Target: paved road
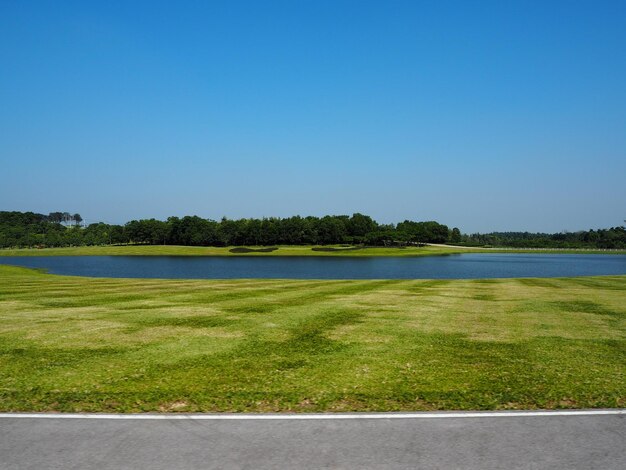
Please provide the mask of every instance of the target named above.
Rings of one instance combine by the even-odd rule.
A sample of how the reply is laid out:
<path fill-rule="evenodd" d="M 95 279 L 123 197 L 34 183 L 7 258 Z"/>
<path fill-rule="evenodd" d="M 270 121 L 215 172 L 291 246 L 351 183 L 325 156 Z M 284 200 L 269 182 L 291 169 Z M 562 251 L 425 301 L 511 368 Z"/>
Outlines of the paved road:
<path fill-rule="evenodd" d="M 69 419 L 0 417 L 0 469 L 161 469 L 260 468 L 415 469 L 626 469 L 626 414 L 607 415 L 524 416 L 417 418 L 352 419 L 209 420 L 205 419 Z"/>

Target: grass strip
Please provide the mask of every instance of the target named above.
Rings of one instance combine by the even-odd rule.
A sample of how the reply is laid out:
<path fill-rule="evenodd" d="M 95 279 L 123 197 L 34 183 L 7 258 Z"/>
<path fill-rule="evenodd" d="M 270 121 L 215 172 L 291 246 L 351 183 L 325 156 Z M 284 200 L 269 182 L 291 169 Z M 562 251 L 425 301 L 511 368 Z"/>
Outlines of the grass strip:
<path fill-rule="evenodd" d="M 57 248 L 7 249 L 0 249 L 0 256 L 138 256 L 295 256 L 379 256 L 408 257 L 446 255 L 466 253 L 520 253 L 539 254 L 544 253 L 551 254 L 626 254 L 626 250 L 576 250 L 483 248 L 435 245 L 398 247 L 364 247 L 360 246 L 348 247 L 341 245 L 335 246 L 287 245 L 268 247 L 259 246 L 251 247 L 204 247 L 161 245 L 109 245 L 107 246 L 88 246 Z"/>

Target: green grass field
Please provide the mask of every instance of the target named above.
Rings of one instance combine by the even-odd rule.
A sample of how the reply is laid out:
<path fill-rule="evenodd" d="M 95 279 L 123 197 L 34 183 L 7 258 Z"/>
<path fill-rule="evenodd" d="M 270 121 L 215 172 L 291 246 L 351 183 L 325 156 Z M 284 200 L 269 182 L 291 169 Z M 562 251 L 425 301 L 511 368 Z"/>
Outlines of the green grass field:
<path fill-rule="evenodd" d="M 427 256 L 479 252 L 478 253 L 600 253 L 618 253 L 625 254 L 626 250 L 615 250 L 611 251 L 601 250 L 553 250 L 549 249 L 541 250 L 454 247 L 442 246 L 409 247 L 403 248 L 392 247 L 388 248 L 382 247 L 328 252 L 312 250 L 313 246 L 279 246 L 277 250 L 266 253 L 247 253 L 243 254 L 233 253 L 229 251 L 232 247 L 203 247 L 160 245 L 123 245 L 121 246 L 89 246 L 62 248 L 24 249 L 0 249 L 0 256 L 70 256 L 93 255 L 147 255 L 206 256 Z"/>
<path fill-rule="evenodd" d="M 430 281 L 173 280 L 103 279 L 57 276 L 23 268 L 0 266 L 0 411 L 255 411 L 354 411 L 626 407 L 626 276 L 549 279 Z"/>

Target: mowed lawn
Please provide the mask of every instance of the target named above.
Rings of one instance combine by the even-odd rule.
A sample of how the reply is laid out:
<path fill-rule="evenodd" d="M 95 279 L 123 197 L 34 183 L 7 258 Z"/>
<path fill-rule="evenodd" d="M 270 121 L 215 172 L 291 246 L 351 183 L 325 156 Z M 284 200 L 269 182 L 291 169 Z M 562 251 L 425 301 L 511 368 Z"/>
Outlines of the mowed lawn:
<path fill-rule="evenodd" d="M 237 247 L 209 247 L 165 245 L 108 245 L 104 246 L 86 246 L 55 248 L 42 248 L 0 249 L 0 261 L 3 256 L 142 256 L 292 256 L 368 257 L 375 256 L 409 257 L 443 255 L 467 253 L 553 253 L 564 254 L 568 253 L 579 254 L 587 253 L 592 254 L 626 254 L 626 250 L 562 249 L 527 249 L 463 247 L 439 245 L 431 245 L 420 247 L 355 247 L 340 245 L 329 246 L 295 245 L 280 245 L 273 251 L 265 252 L 234 253 L 229 250 Z M 264 249 L 269 248 L 262 246 L 246 248 L 257 249 Z M 333 249 L 336 251 L 317 251 L 321 248 L 323 250 Z"/>
<path fill-rule="evenodd" d="M 164 280 L 102 279 L 56 276 L 22 268 L 0 266 L 0 410 L 5 411 L 252 411 L 354 411 L 626 407 L 626 276 L 550 279 L 435 281 Z"/>
<path fill-rule="evenodd" d="M 350 246 L 336 245 L 332 246 L 294 245 L 278 245 L 274 251 L 262 252 L 235 253 L 231 251 L 234 247 L 155 245 L 105 245 L 103 246 L 87 246 L 52 248 L 42 248 L 0 249 L 0 257 L 5 256 L 91 256 L 108 255 L 115 256 L 119 255 L 134 256 L 283 256 L 346 256 L 350 257 L 371 256 L 390 256 L 407 257 L 442 255 L 472 252 L 484 252 L 486 249 L 476 248 L 437 246 L 411 247 L 371 247 L 356 249 Z M 333 249 L 337 251 L 317 251 L 312 248 Z M 269 248 L 264 246 L 246 247 L 246 248 L 257 249 L 264 249 Z"/>

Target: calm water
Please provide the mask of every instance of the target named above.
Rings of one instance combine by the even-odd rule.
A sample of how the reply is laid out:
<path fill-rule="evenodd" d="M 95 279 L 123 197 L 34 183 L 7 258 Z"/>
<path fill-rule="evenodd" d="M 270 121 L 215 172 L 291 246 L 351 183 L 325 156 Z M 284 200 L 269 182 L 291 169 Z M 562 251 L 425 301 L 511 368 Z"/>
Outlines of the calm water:
<path fill-rule="evenodd" d="M 0 257 L 0 264 L 7 264 L 46 269 L 55 274 L 99 277 L 152 278 L 223 279 L 246 278 L 337 279 L 451 279 L 529 277 L 554 277 L 626 274 L 626 255 L 506 254 L 462 254 L 458 255 L 410 258 L 380 257 L 231 257 L 133 256 L 4 257 Z"/>

